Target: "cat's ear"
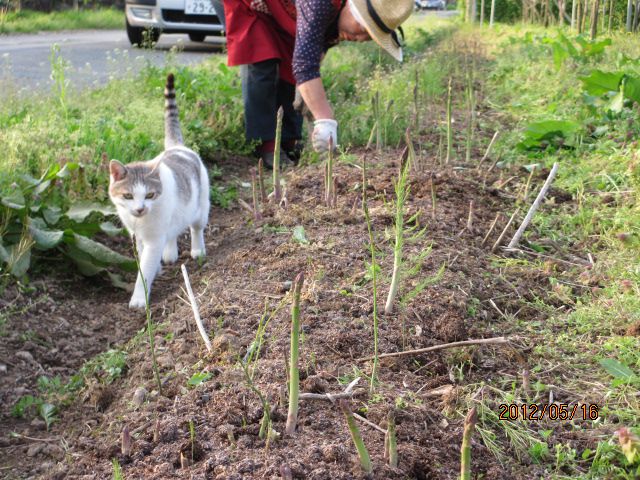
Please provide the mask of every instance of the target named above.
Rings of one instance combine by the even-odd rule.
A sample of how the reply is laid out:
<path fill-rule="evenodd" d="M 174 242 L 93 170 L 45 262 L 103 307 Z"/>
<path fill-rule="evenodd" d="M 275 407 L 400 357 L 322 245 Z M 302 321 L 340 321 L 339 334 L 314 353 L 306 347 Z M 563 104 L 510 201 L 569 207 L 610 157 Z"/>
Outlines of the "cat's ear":
<path fill-rule="evenodd" d="M 118 181 L 123 179 L 127 175 L 127 170 L 125 166 L 117 160 L 111 160 L 109 164 L 109 168 L 110 174 L 114 181 Z"/>

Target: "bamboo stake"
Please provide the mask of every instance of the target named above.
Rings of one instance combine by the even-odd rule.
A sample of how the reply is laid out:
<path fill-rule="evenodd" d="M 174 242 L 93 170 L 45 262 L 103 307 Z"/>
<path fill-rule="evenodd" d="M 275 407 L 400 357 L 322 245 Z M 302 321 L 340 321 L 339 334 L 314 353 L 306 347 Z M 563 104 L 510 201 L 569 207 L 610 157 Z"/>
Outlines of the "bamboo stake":
<path fill-rule="evenodd" d="M 633 12 L 633 0 L 628 0 L 627 7 L 626 29 L 627 33 L 631 31 L 631 23 Z"/>
<path fill-rule="evenodd" d="M 523 234 L 543 200 L 553 181 L 558 169 L 558 163 L 556 162 L 553 166 L 545 183 L 539 193 L 536 199 L 530 208 L 521 225 L 508 245 L 508 248 L 513 248 L 517 246 Z"/>
<path fill-rule="evenodd" d="M 485 0 L 481 0 L 481 4 L 480 19 L 480 25 L 483 26 L 484 24 L 484 18 L 485 4 Z"/>
<path fill-rule="evenodd" d="M 577 6 L 578 2 L 576 0 L 572 0 L 572 8 L 571 21 L 571 25 L 570 27 L 572 31 L 575 29 L 577 10 Z"/>
<path fill-rule="evenodd" d="M 494 338 L 482 339 L 477 339 L 454 342 L 420 349 L 381 354 L 377 357 L 381 358 L 386 358 L 420 354 L 445 349 L 454 348 L 472 345 L 501 344 L 510 344 L 510 340 L 505 337 L 492 337 Z M 358 362 L 368 361 L 374 358 L 370 356 L 368 357 L 362 357 L 355 360 Z"/>
<path fill-rule="evenodd" d="M 211 352 L 212 350 L 212 346 L 207 333 L 201 320 L 197 303 L 196 299 L 193 293 L 186 267 L 182 263 L 181 268 L 186 287 L 187 294 L 189 298 L 193 312 L 196 323 L 200 334 L 203 340 L 208 351 Z"/>

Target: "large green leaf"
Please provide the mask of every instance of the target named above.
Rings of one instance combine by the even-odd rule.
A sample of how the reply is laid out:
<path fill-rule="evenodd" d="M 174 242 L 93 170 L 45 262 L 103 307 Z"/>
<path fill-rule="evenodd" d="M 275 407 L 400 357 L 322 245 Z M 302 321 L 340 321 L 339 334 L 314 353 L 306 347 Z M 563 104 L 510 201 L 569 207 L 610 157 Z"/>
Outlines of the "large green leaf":
<path fill-rule="evenodd" d="M 607 109 L 615 113 L 619 113 L 623 110 L 624 106 L 625 94 L 625 84 L 624 79 L 621 84 L 619 92 L 611 98 L 607 105 Z"/>
<path fill-rule="evenodd" d="M 19 244 L 15 244 L 7 247 L 7 253 L 9 254 L 8 263 L 12 275 L 19 278 L 25 275 L 29 268 L 31 259 L 31 249 L 29 248 L 20 250 Z"/>
<path fill-rule="evenodd" d="M 110 236 L 115 236 L 119 234 L 123 231 L 123 228 L 117 226 L 111 222 L 104 222 L 100 224 L 100 230 Z"/>
<path fill-rule="evenodd" d="M 615 378 L 627 381 L 632 380 L 635 376 L 634 372 L 626 365 L 623 364 L 617 360 L 611 358 L 608 358 L 600 360 L 600 365 L 610 374 Z"/>
<path fill-rule="evenodd" d="M 73 245 L 67 245 L 66 250 L 67 256 L 73 260 L 81 274 L 87 276 L 93 276 L 104 271 L 104 267 L 95 264 L 94 259 L 88 254 Z"/>
<path fill-rule="evenodd" d="M 640 104 L 640 79 L 629 75 L 625 75 L 625 85 L 624 94 L 625 98 L 629 99 L 639 104 Z"/>
<path fill-rule="evenodd" d="M 72 235 L 74 245 L 80 250 L 86 253 L 98 262 L 99 262 L 105 265 L 117 265 L 132 271 L 137 269 L 135 260 L 120 254 L 112 250 L 106 246 L 86 237 L 77 234 L 70 230 L 66 230 L 65 233 L 66 234 L 65 238 L 69 238 L 69 235 Z"/>
<path fill-rule="evenodd" d="M 540 148 L 547 144 L 558 146 L 562 145 L 567 146 L 572 146 L 575 140 L 576 132 L 580 129 L 580 125 L 576 122 L 561 120 L 546 120 L 528 124 L 524 131 L 524 138 L 518 145 L 519 148 L 530 149 Z"/>
<path fill-rule="evenodd" d="M 583 83 L 585 90 L 592 95 L 601 95 L 608 92 L 618 92 L 620 84 L 625 74 L 621 72 L 604 72 L 596 69 L 592 70 L 588 76 L 579 78 Z"/>
<path fill-rule="evenodd" d="M 42 214 L 44 219 L 48 225 L 52 226 L 57 224 L 62 215 L 62 209 L 56 206 L 50 206 L 42 209 Z"/>
<path fill-rule="evenodd" d="M 11 209 L 17 210 L 21 210 L 25 208 L 26 202 L 24 196 L 21 191 L 16 189 L 15 191 L 6 196 L 2 197 L 0 203 Z"/>
<path fill-rule="evenodd" d="M 33 220 L 29 225 L 29 231 L 37 247 L 43 250 L 51 249 L 59 244 L 63 240 L 64 232 L 59 230 L 48 230 L 39 228 Z"/>
<path fill-rule="evenodd" d="M 8 261 L 9 257 L 9 253 L 5 247 L 3 246 L 1 240 L 0 242 L 0 262 L 4 262 L 5 263 Z"/>
<path fill-rule="evenodd" d="M 80 223 L 84 221 L 90 215 L 95 212 L 101 213 L 103 215 L 107 216 L 116 214 L 116 211 L 114 207 L 110 205 L 104 205 L 96 203 L 78 203 L 71 208 L 64 214 L 70 219 Z"/>

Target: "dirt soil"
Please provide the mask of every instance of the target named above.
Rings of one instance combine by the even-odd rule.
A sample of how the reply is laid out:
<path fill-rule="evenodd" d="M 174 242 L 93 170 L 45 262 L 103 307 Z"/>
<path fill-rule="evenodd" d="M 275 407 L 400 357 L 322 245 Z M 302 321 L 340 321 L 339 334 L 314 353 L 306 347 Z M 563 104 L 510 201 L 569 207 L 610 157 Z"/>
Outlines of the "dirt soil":
<path fill-rule="evenodd" d="M 432 279 L 392 315 L 382 315 L 393 259 L 392 239 L 394 186 L 401 152 L 394 150 L 379 154 L 355 151 L 355 163 L 337 165 L 338 208 L 323 206 L 323 168 L 317 164 L 287 172 L 287 208 L 265 207 L 262 222 L 254 222 L 248 213 L 236 206 L 229 210 L 213 208 L 207 234 L 208 259 L 200 266 L 189 258 L 186 238 L 182 243 L 180 261 L 186 263 L 206 328 L 215 333 L 212 352 L 208 354 L 195 328 L 191 307 L 185 300 L 179 264 L 167 266 L 152 290 L 152 316 L 159 326 L 155 340 L 162 383 L 161 394 L 154 380 L 144 315 L 127 309 L 128 293 L 110 286 L 102 279 L 88 279 L 57 271 L 41 275 L 28 286 L 13 286 L 5 291 L 0 304 L 7 319 L 0 344 L 0 474 L 3 478 L 106 479 L 113 477 L 112 458 L 118 460 L 127 479 L 243 479 L 290 478 L 327 479 L 363 478 L 344 417 L 337 406 L 326 400 L 302 400 L 296 436 L 285 436 L 287 371 L 284 364 L 289 350 L 291 280 L 304 271 L 300 368 L 302 391 L 339 393 L 353 378 L 362 377 L 349 404 L 353 411 L 384 428 L 388 412 L 395 408 L 400 466 L 391 469 L 384 460 L 384 433 L 360 421 L 359 426 L 374 464 L 374 478 L 457 479 L 463 418 L 469 407 L 457 395 L 464 385 L 490 378 L 497 370 L 519 376 L 527 350 L 488 345 L 383 359 L 374 395 L 367 392 L 371 362 L 357 360 L 373 353 L 373 313 L 372 286 L 366 265 L 370 262 L 367 230 L 361 207 L 362 158 L 369 162 L 369 205 L 381 266 L 378 293 L 381 353 L 395 352 L 462 340 L 513 334 L 514 327 L 499 312 L 516 313 L 520 320 L 542 321 L 541 313 L 528 306 L 535 296 L 544 297 L 549 280 L 539 273 L 513 275 L 503 270 L 489 251 L 508 219 L 503 215 L 485 244 L 481 243 L 497 213 L 512 211 L 513 191 L 495 188 L 500 178 L 463 167 L 444 168 L 423 157 L 411 176 L 406 218 L 416 215 L 407 238 L 426 228 L 424 235 L 406 241 L 404 256 L 412 270 L 401 286 L 401 298 L 426 279 Z M 111 383 L 98 374 L 63 407 L 49 432 L 36 414 L 20 420 L 10 414 L 14 405 L 23 395 L 38 395 L 37 377 L 58 375 L 66 382 L 88 359 L 117 345 L 126 350 L 126 369 Z M 271 403 L 273 427 L 282 437 L 267 444 L 258 435 L 263 406 L 248 386 L 237 363 L 253 341 L 263 311 L 273 312 L 281 304 L 267 327 L 254 382 Z M 477 437 L 473 441 L 473 472 L 485 479 L 531 478 L 533 470 L 502 467 Z M 221 165 L 226 177 L 246 180 L 251 160 L 233 157 Z M 121 435 L 126 426 L 134 439 L 130 455 L 121 454 Z M 195 387 L 188 386 L 189 379 L 198 372 L 208 372 L 208 380 Z M 308 243 L 296 241 L 291 231 L 301 224 Z M 472 229 L 467 228 L 470 201 L 474 202 Z M 421 265 L 416 263 L 419 254 L 430 248 Z M 191 442 L 189 422 L 193 422 L 195 441 Z M 243 188 L 243 197 L 250 202 L 250 189 Z"/>

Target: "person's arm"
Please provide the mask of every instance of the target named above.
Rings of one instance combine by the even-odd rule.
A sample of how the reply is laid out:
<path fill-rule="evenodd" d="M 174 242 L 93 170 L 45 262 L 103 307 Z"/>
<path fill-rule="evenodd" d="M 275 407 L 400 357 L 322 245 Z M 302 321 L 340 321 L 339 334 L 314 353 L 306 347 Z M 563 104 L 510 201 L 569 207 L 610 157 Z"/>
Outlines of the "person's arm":
<path fill-rule="evenodd" d="M 305 103 L 313 115 L 314 119 L 334 119 L 333 111 L 328 101 L 324 87 L 321 78 L 316 78 L 298 85 L 298 88 Z"/>

